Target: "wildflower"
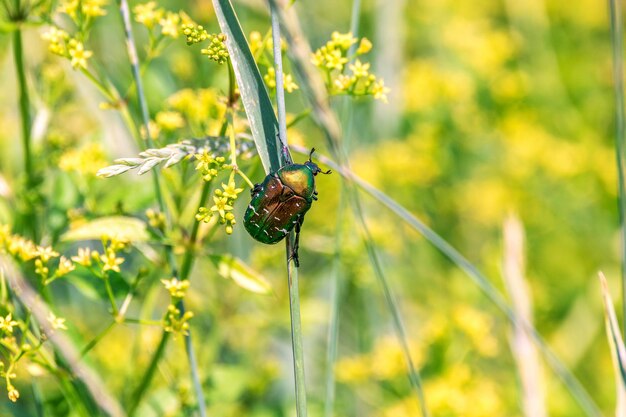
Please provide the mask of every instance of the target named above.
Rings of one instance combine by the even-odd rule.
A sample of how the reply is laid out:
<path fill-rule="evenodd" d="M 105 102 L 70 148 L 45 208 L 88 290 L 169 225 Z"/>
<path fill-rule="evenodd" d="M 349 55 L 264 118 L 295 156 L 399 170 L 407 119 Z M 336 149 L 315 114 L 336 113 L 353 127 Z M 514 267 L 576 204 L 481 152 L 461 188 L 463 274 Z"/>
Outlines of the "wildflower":
<path fill-rule="evenodd" d="M 343 34 L 336 31 L 331 34 L 331 39 L 332 43 L 345 50 L 347 50 L 352 45 L 357 42 L 357 39 L 353 36 L 352 32 L 350 32 Z"/>
<path fill-rule="evenodd" d="M 223 167 L 225 162 L 225 157 L 215 157 L 211 154 L 205 149 L 200 153 L 196 154 L 195 157 L 197 159 L 196 170 L 201 171 L 202 176 L 205 181 L 209 181 L 213 179 Z"/>
<path fill-rule="evenodd" d="M 61 256 L 58 268 L 56 272 L 57 277 L 61 277 L 74 270 L 75 268 L 74 264 L 68 259 L 63 256 Z"/>
<path fill-rule="evenodd" d="M 364 38 L 361 39 L 359 46 L 357 49 L 356 54 L 359 55 L 367 53 L 371 50 L 373 45 L 372 44 L 368 39 L 364 37 Z"/>
<path fill-rule="evenodd" d="M 224 218 L 227 210 L 228 211 L 233 210 L 233 206 L 232 206 L 228 204 L 229 202 L 227 197 L 222 197 L 214 196 L 213 198 L 215 203 L 211 208 L 212 213 L 213 212 L 218 212 L 222 218 Z"/>
<path fill-rule="evenodd" d="M 77 149 L 70 149 L 63 153 L 59 160 L 59 168 L 64 171 L 69 172 L 74 172 L 83 175 L 95 176 L 99 167 L 106 164 L 106 158 L 104 150 L 101 144 L 93 143 Z"/>
<path fill-rule="evenodd" d="M 156 3 L 153 1 L 149 1 L 151 2 L 136 5 L 133 9 L 133 13 L 135 14 L 135 21 L 142 24 L 148 28 L 148 29 L 152 29 L 156 24 L 160 22 L 163 17 L 164 13 L 163 9 L 157 7 Z"/>
<path fill-rule="evenodd" d="M 346 91 L 350 89 L 356 80 L 352 77 L 344 74 L 340 74 L 334 81 L 334 86 L 340 91 Z"/>
<path fill-rule="evenodd" d="M 164 18 L 160 19 L 159 23 L 161 26 L 161 32 L 164 36 L 168 36 L 172 38 L 178 38 L 180 32 L 179 29 L 180 17 L 177 13 L 167 12 Z"/>
<path fill-rule="evenodd" d="M 169 305 L 167 313 L 164 320 L 164 330 L 167 332 L 176 333 L 180 333 L 184 335 L 188 334 L 189 325 L 188 321 L 195 315 L 191 311 L 187 311 L 181 315 L 181 311 L 173 305 Z"/>
<path fill-rule="evenodd" d="M 299 89 L 298 85 L 295 83 L 291 74 L 285 74 L 284 77 L 283 81 L 285 90 L 289 93 L 291 93 L 295 90 Z"/>
<path fill-rule="evenodd" d="M 390 90 L 386 87 L 384 85 L 384 81 L 381 79 L 375 82 L 374 82 L 372 86 L 370 91 L 374 98 L 382 101 L 386 103 L 387 101 L 387 94 Z"/>
<path fill-rule="evenodd" d="M 38 249 L 36 245 L 31 241 L 19 236 L 15 236 L 10 239 L 7 250 L 13 255 L 18 256 L 21 260 L 25 262 L 30 260 L 38 256 Z"/>
<path fill-rule="evenodd" d="M 87 267 L 91 266 L 92 264 L 91 252 L 89 248 L 79 248 L 76 256 L 71 257 L 72 261 L 80 265 Z"/>
<path fill-rule="evenodd" d="M 106 0 L 82 0 L 82 11 L 84 15 L 91 17 L 95 17 L 102 16 L 106 15 L 106 12 L 102 6 L 106 6 L 107 2 Z"/>
<path fill-rule="evenodd" d="M 79 0 L 64 0 L 60 2 L 59 7 L 59 11 L 68 15 L 73 19 L 75 20 L 77 17 L 77 12 L 79 4 Z"/>
<path fill-rule="evenodd" d="M 243 189 L 241 188 L 236 188 L 236 184 L 235 184 L 234 180 L 230 180 L 228 185 L 222 183 L 222 187 L 224 190 L 221 194 L 226 197 L 230 199 L 237 199 L 237 195 L 243 191 Z M 220 190 L 215 190 L 218 191 Z"/>
<path fill-rule="evenodd" d="M 173 279 L 167 280 L 163 279 L 161 281 L 170 294 L 171 298 L 184 298 L 185 293 L 189 286 L 189 281 L 185 280 L 181 281 L 174 277 Z"/>
<path fill-rule="evenodd" d="M 44 263 L 41 259 L 36 259 L 35 262 L 35 273 L 41 276 L 45 283 L 46 278 L 47 278 L 49 273 L 49 269 Z"/>
<path fill-rule="evenodd" d="M 212 217 L 212 213 L 208 208 L 204 207 L 200 207 L 197 214 L 195 216 L 196 220 L 199 221 L 204 221 L 202 222 L 208 223 Z"/>
<path fill-rule="evenodd" d="M 164 130 L 169 131 L 173 131 L 181 128 L 184 126 L 185 122 L 182 116 L 179 112 L 173 111 L 162 111 L 156 114 L 156 122 L 158 126 Z"/>
<path fill-rule="evenodd" d="M 283 74 L 283 84 L 284 88 L 288 93 L 292 93 L 295 90 L 299 89 L 299 86 L 295 82 L 291 74 Z M 270 90 L 274 90 L 276 87 L 276 79 L 275 70 L 273 67 L 269 67 L 266 74 L 264 75 L 264 79 L 267 85 Z"/>
<path fill-rule="evenodd" d="M 111 270 L 119 273 L 121 271 L 119 265 L 124 262 L 124 258 L 117 257 L 114 249 L 108 248 L 105 254 L 100 255 L 100 260 L 104 263 L 103 270 L 104 272 Z"/>
<path fill-rule="evenodd" d="M 90 50 L 85 50 L 83 44 L 75 40 L 70 40 L 68 49 L 71 59 L 71 64 L 74 69 L 87 69 L 87 61 L 93 54 Z"/>
<path fill-rule="evenodd" d="M 59 253 L 55 251 L 50 247 L 43 247 L 39 246 L 38 248 L 37 246 L 36 256 L 38 256 L 44 263 L 48 262 L 51 258 L 58 257 Z"/>
<path fill-rule="evenodd" d="M 0 315 L 0 331 L 5 333 L 6 334 L 12 334 L 13 330 L 13 327 L 17 326 L 18 322 L 12 319 L 12 314 L 10 313 L 5 317 L 1 317 Z"/>
<path fill-rule="evenodd" d="M 57 317 L 53 314 L 55 313 L 50 312 L 47 318 L 47 319 L 54 330 L 67 330 L 67 328 L 65 324 L 66 319 L 65 318 Z"/>
<path fill-rule="evenodd" d="M 201 50 L 201 53 L 208 56 L 211 59 L 215 61 L 219 64 L 225 63 L 229 56 L 229 54 L 225 42 L 227 36 L 221 33 L 219 34 L 207 34 L 207 38 L 211 41 L 208 47 Z"/>
<path fill-rule="evenodd" d="M 328 52 L 325 57 L 326 65 L 325 63 L 326 68 L 331 69 L 342 70 L 345 63 L 349 60 L 341 54 L 343 53 L 338 49 L 333 50 Z"/>
<path fill-rule="evenodd" d="M 160 133 L 160 128 L 158 124 L 151 120 L 150 120 L 148 124 L 148 127 L 150 134 L 151 139 L 156 140 L 158 137 Z M 146 130 L 145 125 L 142 125 L 140 129 L 140 133 L 142 138 L 145 140 L 147 139 L 148 135 Z"/>
<path fill-rule="evenodd" d="M 156 229 L 163 230 L 165 225 L 165 215 L 152 209 L 148 209 L 146 212 L 146 216 L 148 217 L 148 222 L 150 226 Z"/>
<path fill-rule="evenodd" d="M 259 31 L 254 31 L 250 33 L 249 42 L 249 46 L 253 56 L 256 56 L 257 51 L 261 51 L 264 46 L 264 44 L 262 36 Z"/>
<path fill-rule="evenodd" d="M 197 25 L 197 26 L 193 23 L 184 23 L 182 26 L 182 31 L 186 38 L 186 43 L 189 45 L 199 43 L 209 38 L 209 35 L 202 25 Z"/>
<path fill-rule="evenodd" d="M 355 77 L 359 78 L 360 77 L 366 77 L 369 75 L 369 71 L 370 65 L 369 63 L 364 64 L 360 62 L 361 61 L 357 59 L 354 64 L 349 64 L 349 69 L 351 70 Z"/>
<path fill-rule="evenodd" d="M 8 384 L 7 387 L 8 395 L 8 399 L 9 397 L 10 401 L 15 402 L 18 400 L 20 395 L 18 390 L 11 384 Z"/>

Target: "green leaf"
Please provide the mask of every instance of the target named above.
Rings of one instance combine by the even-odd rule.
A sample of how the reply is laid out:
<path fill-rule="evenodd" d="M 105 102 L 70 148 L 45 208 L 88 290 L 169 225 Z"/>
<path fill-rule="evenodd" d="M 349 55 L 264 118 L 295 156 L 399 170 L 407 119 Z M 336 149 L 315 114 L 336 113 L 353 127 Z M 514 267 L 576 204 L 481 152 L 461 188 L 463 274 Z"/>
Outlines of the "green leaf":
<path fill-rule="evenodd" d="M 226 36 L 226 44 L 230 57 L 244 107 L 250 124 L 251 132 L 266 173 L 277 171 L 280 167 L 280 147 L 277 135 L 278 131 L 278 123 L 266 88 L 234 10 L 229 0 L 213 0 L 213 5 L 221 30 Z"/>
<path fill-rule="evenodd" d="M 126 239 L 131 242 L 143 242 L 148 240 L 149 238 L 145 222 L 137 218 L 121 216 L 110 216 L 96 219 L 80 225 L 71 229 L 62 235 L 61 240 L 66 241 L 99 240 L 105 236 Z"/>
<path fill-rule="evenodd" d="M 254 293 L 265 294 L 271 291 L 271 284 L 260 274 L 252 269 L 239 259 L 230 255 L 213 255 L 209 257 L 216 267 L 219 275 L 227 279 L 232 279 L 237 285 Z"/>
<path fill-rule="evenodd" d="M 609 292 L 606 279 L 603 273 L 599 272 L 599 277 L 600 281 L 605 312 L 605 325 L 615 372 L 617 393 L 616 394 L 616 416 L 621 417 L 626 416 L 626 372 L 625 368 L 626 360 L 626 348 L 623 341 L 617 319 L 613 302 Z"/>

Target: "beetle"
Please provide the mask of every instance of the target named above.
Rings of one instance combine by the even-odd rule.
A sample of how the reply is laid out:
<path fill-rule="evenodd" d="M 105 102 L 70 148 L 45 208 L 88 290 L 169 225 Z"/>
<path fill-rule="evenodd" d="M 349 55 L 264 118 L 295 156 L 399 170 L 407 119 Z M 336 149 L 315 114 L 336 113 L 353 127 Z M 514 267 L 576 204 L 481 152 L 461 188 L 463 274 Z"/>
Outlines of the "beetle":
<path fill-rule="evenodd" d="M 266 176 L 262 183 L 256 184 L 251 191 L 251 199 L 244 216 L 244 227 L 254 239 L 266 244 L 274 244 L 280 241 L 295 228 L 296 236 L 294 247 L 290 259 L 294 260 L 295 266 L 299 267 L 298 251 L 300 230 L 304 220 L 304 216 L 311 206 L 313 201 L 317 199 L 317 192 L 315 188 L 315 176 L 320 173 L 331 174 L 330 170 L 324 172 L 311 159 L 316 148 L 312 148 L 308 160 L 303 164 L 289 164 Z"/>

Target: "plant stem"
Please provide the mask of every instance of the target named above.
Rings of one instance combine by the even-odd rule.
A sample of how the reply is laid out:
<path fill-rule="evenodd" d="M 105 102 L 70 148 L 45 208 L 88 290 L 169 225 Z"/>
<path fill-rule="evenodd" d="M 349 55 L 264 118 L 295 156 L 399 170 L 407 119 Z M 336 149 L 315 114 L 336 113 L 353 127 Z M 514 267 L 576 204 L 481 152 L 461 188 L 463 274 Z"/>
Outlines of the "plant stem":
<path fill-rule="evenodd" d="M 624 140 L 625 127 L 624 100 L 623 49 L 622 19 L 621 2 L 614 0 L 609 0 L 608 4 L 610 15 L 611 39 L 613 54 L 613 70 L 615 101 L 615 114 L 616 124 L 615 137 L 616 159 L 618 174 L 618 202 L 620 226 L 621 246 L 622 252 L 621 256 L 622 282 L 622 323 L 624 336 L 626 337 L 626 223 L 626 195 L 624 173 L 625 169 L 624 164 L 625 151 Z"/>
<path fill-rule="evenodd" d="M 89 342 L 85 346 L 81 351 L 80 356 L 82 357 L 86 355 L 116 324 L 116 321 L 111 321 L 107 327 L 106 327 Z"/>
<path fill-rule="evenodd" d="M 141 78 L 141 72 L 132 30 L 129 7 L 127 0 L 118 0 L 119 7 L 123 22 L 127 48 L 137 92 L 137 96 L 146 133 L 146 143 L 148 147 L 153 147 L 149 121 L 149 112 Z M 205 400 L 200 381 L 190 330 L 184 337 L 186 349 L 199 411 L 201 417 L 206 417 Z M 171 224 L 171 220 L 161 192 L 159 171 L 152 170 L 155 194 L 160 211 L 164 214 L 167 229 Z M 168 334 L 164 330 L 161 342 L 152 360 L 151 365 L 142 382 L 145 386 L 142 390 L 142 395 L 154 374 L 153 366 L 155 368 L 163 352 L 168 339 Z M 172 276 L 178 276 L 174 254 L 171 246 L 167 245 L 164 248 L 171 271 Z M 177 305 L 183 315 L 186 310 L 182 299 Z M 139 402 L 141 396 L 137 395 L 133 400 Z"/>
<path fill-rule="evenodd" d="M 294 232 L 287 235 L 286 244 L 287 270 L 289 291 L 292 346 L 294 366 L 296 409 L 298 417 L 306 417 L 307 413 L 306 385 L 301 323 L 298 282 L 298 269 L 295 263 L 291 262 L 294 249 Z M 273 44 L 273 56 L 274 60 L 278 126 L 279 124 L 279 136 L 282 149 L 283 164 L 291 164 L 292 160 L 288 149 L 285 101 L 284 96 L 284 87 L 282 63 L 280 28 L 278 13 L 274 2 L 269 1 L 271 20 Z"/>
<path fill-rule="evenodd" d="M 34 205 L 29 196 L 36 186 L 35 175 L 33 169 L 31 143 L 31 127 L 30 100 L 26 78 L 22 37 L 22 32 L 19 28 L 14 31 L 13 38 L 13 49 L 16 74 L 18 79 L 19 95 L 19 105 L 21 128 L 21 132 L 24 156 L 24 169 L 26 176 L 25 198 L 26 208 L 24 215 L 24 226 L 30 232 L 30 236 L 36 243 L 38 240 L 38 234 L 37 217 Z"/>
<path fill-rule="evenodd" d="M 132 417 L 136 411 L 153 377 L 166 346 L 170 336 L 170 332 L 163 332 L 159 344 L 152 357 L 150 364 L 139 385 L 132 395 L 131 401 L 128 407 L 128 416 Z"/>

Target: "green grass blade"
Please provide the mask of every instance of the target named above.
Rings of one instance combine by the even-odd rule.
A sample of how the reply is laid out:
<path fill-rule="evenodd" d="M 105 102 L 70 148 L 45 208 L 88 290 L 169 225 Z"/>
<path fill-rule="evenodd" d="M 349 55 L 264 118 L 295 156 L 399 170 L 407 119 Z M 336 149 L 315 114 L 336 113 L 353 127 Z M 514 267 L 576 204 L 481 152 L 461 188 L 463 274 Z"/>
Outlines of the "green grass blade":
<path fill-rule="evenodd" d="M 626 416 L 626 373 L 625 369 L 626 359 L 626 348 L 620 332 L 618 321 L 616 316 L 613 302 L 609 292 L 607 282 L 603 273 L 599 271 L 599 278 L 601 285 L 602 295 L 605 312 L 605 325 L 616 377 L 616 404 L 616 416 L 621 417 Z"/>
<path fill-rule="evenodd" d="M 280 157 L 280 147 L 277 136 L 278 130 L 278 123 L 266 88 L 234 10 L 229 0 L 213 0 L 213 4 L 220 28 L 227 38 L 226 43 L 237 81 L 242 100 L 250 125 L 251 132 L 266 172 L 279 170 L 281 164 Z"/>
<path fill-rule="evenodd" d="M 624 107 L 624 92 L 623 43 L 621 2 L 616 0 L 609 0 L 608 4 L 610 16 L 611 40 L 613 55 L 613 70 L 615 101 L 615 118 L 616 122 L 615 135 L 615 140 L 616 160 L 618 175 L 618 202 L 622 251 L 621 259 L 622 275 L 622 300 L 626 300 L 626 194 L 624 174 L 625 140 L 626 119 Z M 626 336 L 626 302 L 622 302 L 622 307 L 623 331 Z"/>
<path fill-rule="evenodd" d="M 442 237 L 390 197 L 357 176 L 349 170 L 340 166 L 323 155 L 317 154 L 319 160 L 355 184 L 359 188 L 371 196 L 389 209 L 401 219 L 424 237 L 464 272 L 505 315 L 513 325 L 521 327 L 527 332 L 555 373 L 560 378 L 588 416 L 602 416 L 598 407 L 581 384 L 572 373 L 560 360 L 550 348 L 535 328 L 526 321 L 516 315 L 504 297 L 488 279 L 485 275 Z M 299 153 L 306 154 L 307 150 L 302 147 L 292 145 L 291 148 Z"/>

